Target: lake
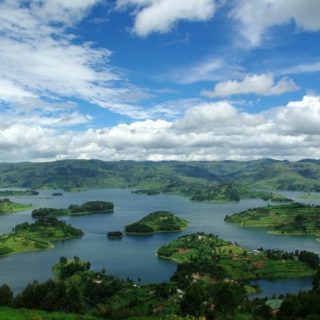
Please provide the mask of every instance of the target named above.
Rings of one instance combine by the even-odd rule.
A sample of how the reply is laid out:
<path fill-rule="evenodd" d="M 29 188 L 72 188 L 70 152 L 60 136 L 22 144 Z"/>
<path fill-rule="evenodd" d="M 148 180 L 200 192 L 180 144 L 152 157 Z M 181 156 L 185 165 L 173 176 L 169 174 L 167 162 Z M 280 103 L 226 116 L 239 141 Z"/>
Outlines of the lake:
<path fill-rule="evenodd" d="M 160 259 L 155 256 L 155 252 L 159 247 L 184 234 L 200 231 L 217 234 L 223 239 L 232 241 L 250 249 L 255 249 L 261 247 L 278 249 L 290 251 L 299 250 L 307 250 L 320 253 L 319 243 L 312 237 L 299 237 L 270 235 L 260 229 L 240 228 L 223 222 L 225 215 L 242 211 L 251 208 L 268 205 L 263 200 L 251 199 L 242 200 L 238 203 L 193 202 L 184 197 L 162 194 L 154 196 L 135 194 L 126 189 L 98 189 L 79 192 L 63 192 L 63 196 L 54 197 L 51 190 L 41 191 L 38 196 L 22 197 L 8 197 L 13 201 L 32 204 L 37 207 L 47 207 L 62 208 L 67 207 L 71 204 L 80 204 L 89 200 L 102 200 L 114 202 L 115 208 L 114 213 L 72 217 L 63 217 L 62 219 L 69 222 L 75 227 L 84 231 L 85 235 L 81 238 L 56 243 L 56 247 L 50 250 L 18 254 L 6 257 L 0 259 L 1 283 L 6 283 L 11 286 L 14 292 L 18 292 L 28 283 L 34 280 L 42 281 L 52 278 L 51 268 L 59 259 L 61 255 L 70 258 L 76 255 L 82 259 L 90 261 L 93 269 L 98 270 L 105 268 L 107 272 L 118 277 L 125 278 L 129 277 L 136 282 L 139 277 L 142 283 L 159 282 L 167 281 L 176 269 L 176 265 L 169 261 Z M 105 234 L 109 231 L 123 230 L 124 226 L 137 220 L 149 213 L 157 210 L 169 210 L 190 221 L 189 228 L 180 233 L 161 233 L 148 236 L 127 236 L 120 240 L 108 240 Z M 10 232 L 16 224 L 26 221 L 32 221 L 30 210 L 0 217 L 0 233 Z M 275 289 L 282 280 L 269 282 L 265 281 L 259 282 L 265 294 L 271 295 L 280 291 Z M 281 282 L 291 293 L 300 287 L 310 288 L 310 278 L 302 283 L 299 278 L 300 282 Z M 302 193 L 294 192 L 284 194 L 293 198 L 299 197 Z M 320 204 L 320 200 L 298 200 L 302 202 Z"/>

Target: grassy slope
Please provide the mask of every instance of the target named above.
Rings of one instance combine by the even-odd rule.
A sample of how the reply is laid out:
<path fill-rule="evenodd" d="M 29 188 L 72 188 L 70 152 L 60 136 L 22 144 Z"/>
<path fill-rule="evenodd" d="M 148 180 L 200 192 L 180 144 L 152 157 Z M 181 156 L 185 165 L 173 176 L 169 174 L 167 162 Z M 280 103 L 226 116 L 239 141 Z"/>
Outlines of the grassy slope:
<path fill-rule="evenodd" d="M 297 204 L 289 204 L 291 205 L 271 206 L 260 208 L 250 209 L 225 218 L 225 221 L 241 226 L 252 227 L 259 227 L 274 228 L 274 233 L 294 235 L 309 235 L 320 236 L 320 206 L 313 206 Z M 300 222 L 297 216 L 301 217 Z"/>
<path fill-rule="evenodd" d="M 61 222 L 56 226 L 52 225 L 43 226 L 36 222 L 21 230 L 14 231 L 9 234 L 4 234 L 0 236 L 0 256 L 5 255 L 25 252 L 48 249 L 54 247 L 54 241 L 71 239 L 82 235 L 81 231 L 70 226 L 67 226 Z"/>
<path fill-rule="evenodd" d="M 36 310 L 16 309 L 12 309 L 4 307 L 0 307 L 0 319 L 3 320 L 94 320 L 98 318 L 87 316 L 68 314 L 57 312 L 47 312 Z"/>
<path fill-rule="evenodd" d="M 156 232 L 176 231 L 180 231 L 188 227 L 188 221 L 182 218 L 175 216 L 173 213 L 164 211 L 159 211 L 155 212 L 149 214 L 141 219 L 135 223 L 126 226 L 126 233 L 135 233 L 139 234 L 144 232 L 132 232 L 127 230 L 131 226 L 137 224 L 146 226 L 152 229 L 151 233 Z"/>
<path fill-rule="evenodd" d="M 274 260 L 268 259 L 265 253 L 257 253 L 251 252 L 241 247 L 221 239 L 204 234 L 195 234 L 181 237 L 158 249 L 158 256 L 172 260 L 178 263 L 183 263 L 191 261 L 191 259 L 198 257 L 202 259 L 206 256 L 211 257 L 213 253 L 219 255 L 219 260 L 218 264 L 226 270 L 230 278 L 234 280 L 243 279 L 266 278 L 270 279 L 274 278 L 289 277 L 301 277 L 313 275 L 315 271 L 301 261 L 293 260 Z"/>

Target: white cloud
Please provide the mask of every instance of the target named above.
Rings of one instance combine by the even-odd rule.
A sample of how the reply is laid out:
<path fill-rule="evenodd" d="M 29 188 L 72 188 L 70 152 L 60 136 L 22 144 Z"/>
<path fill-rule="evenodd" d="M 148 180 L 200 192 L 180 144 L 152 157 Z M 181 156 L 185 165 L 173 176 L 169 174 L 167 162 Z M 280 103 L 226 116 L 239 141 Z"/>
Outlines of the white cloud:
<path fill-rule="evenodd" d="M 176 22 L 183 20 L 192 21 L 207 21 L 213 17 L 215 10 L 215 0 L 133 0 L 117 0 L 117 8 L 124 8 L 132 6 L 136 8 L 135 13 L 135 20 L 133 30 L 138 36 L 144 37 L 154 32 L 164 33 L 170 31 Z"/>
<path fill-rule="evenodd" d="M 57 100 L 67 101 L 76 98 L 88 102 L 121 114 L 136 118 L 148 118 L 148 113 L 133 103 L 134 99 L 128 100 L 124 97 L 133 97 L 143 99 L 149 96 L 144 90 L 131 85 L 123 74 L 110 65 L 111 52 L 106 49 L 97 48 L 91 43 L 76 43 L 74 35 L 68 32 L 69 28 L 81 20 L 99 0 L 81 0 L 67 1 L 59 0 L 30 2 L 5 0 L 0 3 L 0 103 L 5 102 L 13 108 L 17 109 L 30 103 L 31 99 L 44 102 L 53 101 L 57 106 Z"/>
<path fill-rule="evenodd" d="M 270 74 L 262 74 L 260 75 L 248 75 L 241 81 L 231 80 L 223 82 L 219 82 L 214 88 L 213 91 L 203 90 L 201 93 L 201 95 L 209 97 L 215 97 L 235 95 L 242 94 L 253 94 L 266 96 L 271 95 L 280 95 L 284 93 L 294 91 L 299 89 L 297 85 L 290 79 L 286 78 L 282 78 L 275 84 L 274 77 Z"/>
<path fill-rule="evenodd" d="M 130 124 L 120 124 L 110 128 L 96 129 L 89 129 L 85 131 L 61 131 L 57 129 L 50 129 L 35 125 L 15 124 L 4 124 L 0 122 L 0 135 L 1 161 L 15 161 L 30 160 L 39 161 L 70 158 L 97 158 L 105 160 L 121 160 L 125 159 L 144 160 L 212 160 L 231 159 L 235 160 L 254 159 L 265 157 L 294 160 L 304 158 L 320 158 L 320 151 L 319 147 L 320 139 L 320 96 L 306 96 L 300 101 L 293 101 L 282 107 L 272 109 L 267 112 L 252 114 L 238 110 L 228 102 L 208 103 L 202 103 L 187 110 L 181 118 L 174 121 L 156 120 L 137 121 Z"/>
<path fill-rule="evenodd" d="M 294 65 L 290 67 L 285 68 L 282 70 L 279 71 L 281 72 L 279 73 L 288 75 L 289 74 L 296 74 L 311 73 L 320 72 L 320 62 L 317 62 L 313 63 L 306 63 Z"/>
<path fill-rule="evenodd" d="M 247 39 L 250 45 L 255 46 L 260 44 L 264 35 L 269 28 L 289 23 L 293 21 L 299 29 L 306 31 L 315 32 L 320 31 L 320 4 L 319 0 L 262 0 L 258 1 L 252 0 L 239 0 L 232 11 L 231 16 L 242 24 L 239 27 L 245 39 Z"/>

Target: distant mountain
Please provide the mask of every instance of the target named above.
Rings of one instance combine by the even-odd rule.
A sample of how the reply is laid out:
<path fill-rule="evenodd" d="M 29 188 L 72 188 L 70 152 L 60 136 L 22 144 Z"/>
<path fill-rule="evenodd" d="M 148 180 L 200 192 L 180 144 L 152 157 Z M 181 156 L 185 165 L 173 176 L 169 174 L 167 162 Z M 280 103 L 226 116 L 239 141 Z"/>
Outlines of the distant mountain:
<path fill-rule="evenodd" d="M 19 187 L 36 189 L 41 188 L 55 188 L 68 190 L 80 188 L 125 187 L 163 192 L 167 192 L 187 194 L 192 194 L 192 190 L 220 185 L 228 183 L 235 183 L 259 189 L 284 190 L 320 191 L 320 161 L 310 159 L 302 160 L 297 162 L 281 161 L 270 159 L 262 159 L 253 161 L 209 161 L 189 162 L 167 161 L 157 162 L 145 161 L 141 162 L 129 161 L 108 162 L 97 160 L 69 160 L 41 163 L 0 163 L 0 188 Z"/>

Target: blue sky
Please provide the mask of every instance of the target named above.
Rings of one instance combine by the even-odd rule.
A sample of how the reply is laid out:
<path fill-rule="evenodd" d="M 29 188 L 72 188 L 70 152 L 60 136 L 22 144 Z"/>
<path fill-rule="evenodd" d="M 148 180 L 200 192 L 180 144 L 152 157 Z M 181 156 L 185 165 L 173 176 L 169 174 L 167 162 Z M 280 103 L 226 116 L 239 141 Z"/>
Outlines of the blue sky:
<path fill-rule="evenodd" d="M 219 160 L 226 159 L 243 160 L 267 157 L 282 159 L 320 158 L 320 97 L 319 93 L 320 51 L 320 0 L 314 0 L 114 0 L 32 1 L 1 0 L 0 6 L 0 161 L 47 161 L 71 158 L 97 158 L 105 160 Z"/>

